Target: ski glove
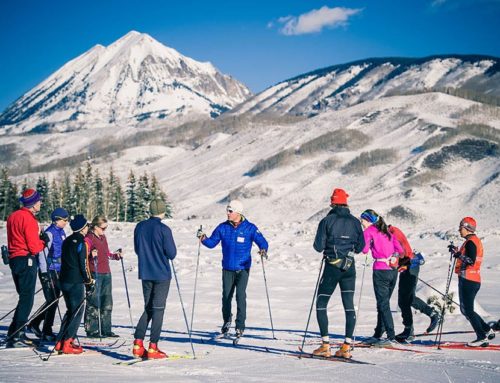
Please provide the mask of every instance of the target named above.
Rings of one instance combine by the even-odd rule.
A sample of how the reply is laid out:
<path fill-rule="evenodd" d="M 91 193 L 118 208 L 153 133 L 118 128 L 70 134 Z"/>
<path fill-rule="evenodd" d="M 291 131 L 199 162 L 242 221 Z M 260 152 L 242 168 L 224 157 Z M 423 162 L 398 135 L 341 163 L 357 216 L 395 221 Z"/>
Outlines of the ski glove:
<path fill-rule="evenodd" d="M 206 239 L 206 234 L 201 230 L 203 229 L 198 229 L 196 235 L 198 239 L 203 240 L 205 237 Z"/>
<path fill-rule="evenodd" d="M 42 231 L 40 234 L 40 238 L 44 243 L 44 247 L 47 248 L 50 241 L 50 239 L 48 235 L 45 231 Z"/>
<path fill-rule="evenodd" d="M 48 272 L 41 272 L 39 276 L 40 276 L 40 280 L 43 286 L 44 285 L 49 285 L 51 280 L 51 279 Z"/>
<path fill-rule="evenodd" d="M 447 246 L 449 247 L 448 248 L 449 252 L 455 254 L 457 251 L 458 253 L 458 248 L 452 244 L 451 244 Z"/>
<path fill-rule="evenodd" d="M 85 287 L 87 295 L 90 295 L 94 293 L 95 287 L 95 281 L 93 278 L 89 283 L 85 284 Z"/>
<path fill-rule="evenodd" d="M 261 251 L 260 249 L 258 253 L 261 257 L 262 258 L 263 258 L 267 260 L 268 258 L 267 250 L 263 249 L 261 249 Z"/>

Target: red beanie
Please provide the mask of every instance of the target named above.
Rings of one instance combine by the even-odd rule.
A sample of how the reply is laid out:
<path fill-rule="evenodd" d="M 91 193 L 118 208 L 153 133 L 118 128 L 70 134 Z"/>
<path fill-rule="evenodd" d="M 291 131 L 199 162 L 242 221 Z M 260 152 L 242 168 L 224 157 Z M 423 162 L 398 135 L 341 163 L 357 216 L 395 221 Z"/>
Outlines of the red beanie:
<path fill-rule="evenodd" d="M 460 227 L 462 227 L 466 229 L 471 232 L 475 232 L 476 230 L 477 224 L 475 219 L 471 217 L 466 217 L 462 219 L 460 223 Z"/>
<path fill-rule="evenodd" d="M 36 190 L 32 189 L 27 189 L 23 191 L 22 195 L 19 199 L 19 200 L 25 207 L 29 208 L 33 206 L 39 201 L 41 200 L 41 196 Z"/>
<path fill-rule="evenodd" d="M 334 189 L 332 194 L 331 197 L 331 204 L 340 205 L 347 205 L 347 197 L 349 197 L 349 196 L 343 189 L 337 188 L 335 189 Z"/>

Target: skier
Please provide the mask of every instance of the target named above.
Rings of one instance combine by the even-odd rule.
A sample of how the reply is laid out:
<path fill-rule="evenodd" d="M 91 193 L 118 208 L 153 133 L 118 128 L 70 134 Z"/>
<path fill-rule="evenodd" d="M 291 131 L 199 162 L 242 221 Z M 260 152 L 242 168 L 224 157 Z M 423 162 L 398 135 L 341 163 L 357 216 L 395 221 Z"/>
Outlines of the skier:
<path fill-rule="evenodd" d="M 44 250 L 38 254 L 39 276 L 44 295 L 46 301 L 43 308 L 47 306 L 52 302 L 60 295 L 59 274 L 61 267 L 61 254 L 62 244 L 66 236 L 64 229 L 68 222 L 69 214 L 64 208 L 58 206 L 51 214 L 52 223 L 45 231 L 49 239 L 47 246 L 48 251 Z M 58 303 L 54 303 L 47 310 L 33 319 L 30 326 L 30 330 L 42 340 L 53 342 L 56 338 L 52 328 L 56 311 L 58 307 Z M 42 330 L 40 330 L 40 325 L 42 321 L 44 322 Z"/>
<path fill-rule="evenodd" d="M 144 311 L 137 325 L 134 337 L 133 356 L 137 358 L 162 359 L 168 356 L 157 347 L 160 336 L 167 297 L 172 276 L 169 261 L 175 259 L 177 252 L 171 230 L 167 225 L 162 223 L 167 209 L 164 200 L 153 200 L 150 204 L 150 218 L 138 223 L 134 231 L 134 250 L 138 257 L 139 280 L 141 278 L 144 300 Z M 147 351 L 143 343 L 149 322 L 151 322 L 150 342 Z"/>
<path fill-rule="evenodd" d="M 320 221 L 313 246 L 316 251 L 323 252 L 325 259 L 325 265 L 317 293 L 316 304 L 317 319 L 322 339 L 322 344 L 318 349 L 314 350 L 313 354 L 327 357 L 331 356 L 328 327 L 327 305 L 338 283 L 340 285 L 342 301 L 346 319 L 344 344 L 335 353 L 335 357 L 351 358 L 351 344 L 356 318 L 353 300 L 355 289 L 356 273 L 354 261 L 354 254 L 362 251 L 365 245 L 362 227 L 358 219 L 351 215 L 347 203 L 348 194 L 342 189 L 333 189 L 331 197 L 331 209 L 327 216 Z"/>
<path fill-rule="evenodd" d="M 90 249 L 84 238 L 88 231 L 88 223 L 84 215 L 78 214 L 71 220 L 70 225 L 73 233 L 65 239 L 62 245 L 61 258 L 60 283 L 67 309 L 60 331 L 56 345 L 54 350 L 66 354 L 79 354 L 83 352 L 82 347 L 74 344 L 74 339 L 77 333 L 83 314 L 83 305 L 85 305 L 85 289 L 89 295 L 95 286 L 95 282 L 91 276 L 88 262 Z"/>
<path fill-rule="evenodd" d="M 259 248 L 259 253 L 263 258 L 267 258 L 268 242 L 254 224 L 247 220 L 243 213 L 243 204 L 238 200 L 233 200 L 226 206 L 227 220 L 216 227 L 211 236 L 207 237 L 202 230 L 198 230 L 197 236 L 203 245 L 209 248 L 214 248 L 220 241 L 222 245 L 222 282 L 223 286 L 222 299 L 222 308 L 223 324 L 220 333 L 227 336 L 231 326 L 232 316 L 231 301 L 236 289 L 237 312 L 236 321 L 236 338 L 240 338 L 245 330 L 246 310 L 246 290 L 252 261 L 251 256 L 252 243 L 255 242 Z"/>
<path fill-rule="evenodd" d="M 432 332 L 438 324 L 440 319 L 440 314 L 435 310 L 420 299 L 416 297 L 415 292 L 420 268 L 420 264 L 413 251 L 409 243 L 407 238 L 401 230 L 395 226 L 389 225 L 389 231 L 397 240 L 400 244 L 403 250 L 403 256 L 399 261 L 399 269 L 398 304 L 402 313 L 404 329 L 402 333 L 396 335 L 397 342 L 411 342 L 414 338 L 412 307 L 415 308 L 429 316 L 431 321 L 426 331 L 428 333 Z"/>
<path fill-rule="evenodd" d="M 461 312 L 471 324 L 476 334 L 477 339 L 467 343 L 467 346 L 474 347 L 489 346 L 489 341 L 495 337 L 495 333 L 474 310 L 474 304 L 475 298 L 481 286 L 480 268 L 483 260 L 483 246 L 481 241 L 475 233 L 477 226 L 476 220 L 471 217 L 466 217 L 461 220 L 459 227 L 460 236 L 466 240 L 459 249 L 453 245 L 449 245 L 449 250 L 453 253 L 453 257 L 456 258 L 455 272 L 458 276 L 460 308 Z"/>
<path fill-rule="evenodd" d="M 37 272 L 37 267 L 35 255 L 44 249 L 48 240 L 45 236 L 41 236 L 45 239 L 40 238 L 40 229 L 36 216 L 39 212 L 42 204 L 40 195 L 35 189 L 25 189 L 19 199 L 23 207 L 9 215 L 6 223 L 9 257 L 9 265 L 17 292 L 19 296 L 15 312 L 7 333 L 8 339 L 6 347 L 23 347 L 33 342 L 26 336 L 23 326 L 27 323 L 29 315 L 33 306 Z"/>
<path fill-rule="evenodd" d="M 97 256 L 93 259 L 89 259 L 90 268 L 92 275 L 96 282 L 96 287 L 94 293 L 88 297 L 84 320 L 87 337 L 93 338 L 102 337 L 119 337 L 112 330 L 112 310 L 113 306 L 112 291 L 112 278 L 109 263 L 109 259 L 120 260 L 122 256 L 121 250 L 114 253 L 110 252 L 105 234 L 108 225 L 106 216 L 98 215 L 93 218 L 90 229 L 85 238 L 91 250 L 97 250 Z"/>
<path fill-rule="evenodd" d="M 374 259 L 373 270 L 373 283 L 377 306 L 377 323 L 373 337 L 366 342 L 380 347 L 391 346 L 395 340 L 394 324 L 390 307 L 390 301 L 397 279 L 397 270 L 399 257 L 403 254 L 403 250 L 395 236 L 390 233 L 387 225 L 382 217 L 373 210 L 367 209 L 361 215 L 361 223 L 364 229 L 365 246 L 363 250 L 365 254 L 370 250 Z M 384 329 L 387 333 L 387 339 L 381 339 Z"/>

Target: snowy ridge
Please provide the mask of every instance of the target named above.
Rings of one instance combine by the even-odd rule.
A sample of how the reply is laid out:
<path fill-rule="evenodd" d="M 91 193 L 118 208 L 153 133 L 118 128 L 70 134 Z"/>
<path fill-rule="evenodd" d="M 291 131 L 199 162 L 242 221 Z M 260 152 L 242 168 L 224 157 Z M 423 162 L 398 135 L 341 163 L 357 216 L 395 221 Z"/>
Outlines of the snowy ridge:
<path fill-rule="evenodd" d="M 477 93 L 500 97 L 500 89 L 499 58 L 484 56 L 443 55 L 417 59 L 403 58 L 387 58 L 367 59 L 317 70 L 279 83 L 256 95 L 236 108 L 233 113 L 265 113 L 282 115 L 287 114 L 310 116 L 329 110 L 341 109 L 361 102 L 391 95 L 402 95 L 433 90 L 441 90 L 446 88 L 471 90 Z"/>
<path fill-rule="evenodd" d="M 65 65 L 36 87 L 18 99 L 0 115 L 0 132 L 5 133 L 64 131 L 81 128 L 90 128 L 118 124 L 134 125 L 161 121 L 172 124 L 195 118 L 214 118 L 249 97 L 250 91 L 242 84 L 230 77 L 221 73 L 209 62 L 201 63 L 182 55 L 173 49 L 163 45 L 148 35 L 132 31 L 107 47 L 97 45 Z"/>

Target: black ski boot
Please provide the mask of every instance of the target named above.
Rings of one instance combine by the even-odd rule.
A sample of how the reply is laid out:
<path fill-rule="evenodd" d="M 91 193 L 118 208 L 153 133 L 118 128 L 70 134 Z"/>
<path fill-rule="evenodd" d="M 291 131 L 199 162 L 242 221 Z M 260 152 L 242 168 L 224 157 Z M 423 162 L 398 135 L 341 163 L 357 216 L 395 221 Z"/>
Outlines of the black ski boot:
<path fill-rule="evenodd" d="M 398 334 L 395 338 L 397 342 L 402 343 L 408 343 L 414 340 L 414 333 L 413 326 L 405 326 L 405 327 L 402 333 Z"/>
<path fill-rule="evenodd" d="M 438 325 L 441 319 L 441 315 L 437 311 L 433 311 L 433 312 L 430 317 L 431 321 L 428 328 L 426 329 L 426 333 L 432 333 L 432 332 Z"/>
<path fill-rule="evenodd" d="M 233 341 L 233 345 L 237 345 L 243 335 L 243 330 L 239 329 L 236 329 L 235 337 Z"/>
<path fill-rule="evenodd" d="M 222 328 L 221 326 L 220 334 L 216 337 L 219 338 L 229 338 L 229 331 L 231 327 L 232 321 L 232 316 L 231 314 L 229 321 L 223 323 Z"/>

